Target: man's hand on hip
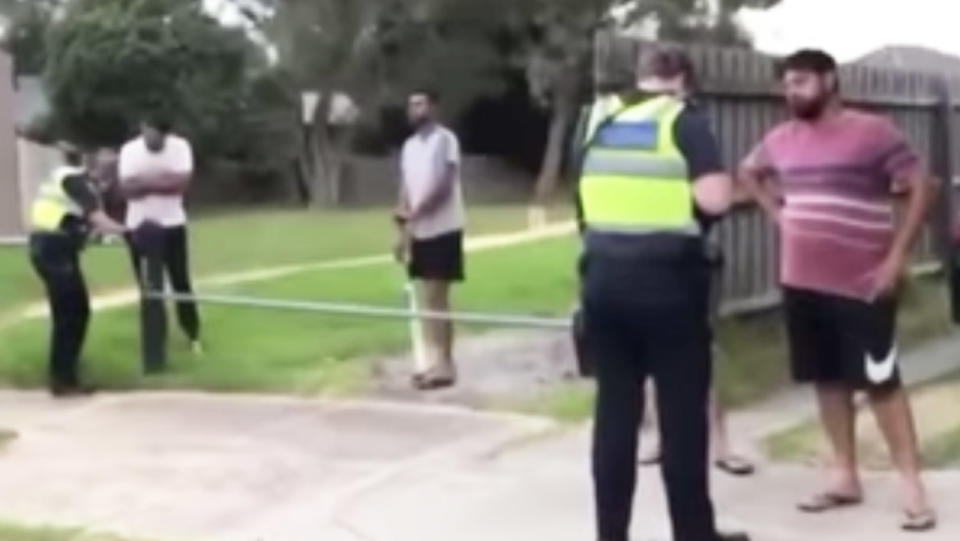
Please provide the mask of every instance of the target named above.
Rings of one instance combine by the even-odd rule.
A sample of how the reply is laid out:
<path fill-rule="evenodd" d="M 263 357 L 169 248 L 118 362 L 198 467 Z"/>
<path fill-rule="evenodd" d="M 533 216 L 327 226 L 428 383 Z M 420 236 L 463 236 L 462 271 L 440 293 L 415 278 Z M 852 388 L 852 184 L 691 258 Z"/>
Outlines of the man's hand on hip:
<path fill-rule="evenodd" d="M 906 256 L 898 251 L 892 251 L 878 269 L 875 275 L 871 300 L 875 301 L 890 296 L 895 293 L 905 273 L 906 263 Z"/>

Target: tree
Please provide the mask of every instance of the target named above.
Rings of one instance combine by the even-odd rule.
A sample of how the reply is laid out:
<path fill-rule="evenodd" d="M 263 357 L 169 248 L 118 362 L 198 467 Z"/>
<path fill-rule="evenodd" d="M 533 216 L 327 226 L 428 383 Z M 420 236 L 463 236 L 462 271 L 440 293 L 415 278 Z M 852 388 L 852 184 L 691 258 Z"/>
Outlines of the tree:
<path fill-rule="evenodd" d="M 0 0 L 0 16 L 6 19 L 1 46 L 14 58 L 15 75 L 41 75 L 45 66 L 47 33 L 53 22 L 55 17 L 66 0 Z"/>
<path fill-rule="evenodd" d="M 578 112 L 578 106 L 587 82 L 596 31 L 605 28 L 629 26 L 640 21 L 653 21 L 657 27 L 657 38 L 666 40 L 742 43 L 745 39 L 737 30 L 733 15 L 743 6 L 761 7 L 776 4 L 777 0 L 640 0 L 507 0 L 502 9 L 513 10 L 511 24 L 523 43 L 522 61 L 527 71 L 531 93 L 536 100 L 550 110 L 551 118 L 547 144 L 535 189 L 534 204 L 540 207 L 555 192 L 562 167 L 564 143 Z"/>
<path fill-rule="evenodd" d="M 202 11 L 200 0 L 72 0 L 50 31 L 45 76 L 57 127 L 63 136 L 88 144 L 116 144 L 124 140 L 146 110 L 167 111 L 202 153 L 222 154 L 231 152 L 238 141 L 230 136 L 243 116 L 248 76 L 257 54 L 243 32 L 224 28 Z"/>
<path fill-rule="evenodd" d="M 343 165 L 353 139 L 355 123 L 331 123 L 335 99 L 348 97 L 367 121 L 384 106 L 398 104 L 413 86 L 426 84 L 437 88 L 444 97 L 445 111 L 453 116 L 479 96 L 498 92 L 503 85 L 501 58 L 486 35 L 496 16 L 474 0 L 260 0 L 271 15 L 263 16 L 247 11 L 274 46 L 281 69 L 292 84 L 291 93 L 297 95 L 303 91 L 316 91 L 321 98 L 302 137 L 300 166 L 305 192 L 313 204 L 335 205 L 340 203 Z"/>

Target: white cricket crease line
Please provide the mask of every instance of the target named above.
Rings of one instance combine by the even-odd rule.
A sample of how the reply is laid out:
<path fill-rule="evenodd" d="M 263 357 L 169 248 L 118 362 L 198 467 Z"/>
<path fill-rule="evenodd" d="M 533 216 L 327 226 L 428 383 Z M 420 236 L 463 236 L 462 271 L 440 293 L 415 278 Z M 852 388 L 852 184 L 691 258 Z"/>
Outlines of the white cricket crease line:
<path fill-rule="evenodd" d="M 812 195 L 788 195 L 785 199 L 788 206 L 792 204 L 818 204 L 831 205 L 850 208 L 874 213 L 888 217 L 893 216 L 893 210 L 891 206 L 881 203 L 870 203 L 855 199 L 838 196 Z"/>

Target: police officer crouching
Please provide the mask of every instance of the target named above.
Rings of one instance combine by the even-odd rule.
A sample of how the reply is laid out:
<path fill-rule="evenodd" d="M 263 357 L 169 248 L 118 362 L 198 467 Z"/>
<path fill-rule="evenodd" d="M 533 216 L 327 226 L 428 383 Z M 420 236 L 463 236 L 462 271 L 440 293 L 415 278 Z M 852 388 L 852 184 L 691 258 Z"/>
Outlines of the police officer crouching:
<path fill-rule="evenodd" d="M 52 319 L 52 328 L 49 359 L 49 385 L 53 396 L 64 397 L 88 394 L 90 390 L 81 385 L 79 377 L 79 357 L 86 334 L 90 312 L 88 293 L 78 258 L 92 230 L 110 234 L 122 234 L 126 229 L 103 213 L 101 204 L 83 163 L 83 156 L 79 150 L 69 144 L 60 144 L 66 165 L 55 170 L 50 179 L 40 186 L 31 210 L 30 256 L 33 266 L 45 285 Z"/>
<path fill-rule="evenodd" d="M 708 487 L 708 443 L 707 402 L 711 379 L 711 335 L 708 320 L 711 273 L 706 254 L 706 236 L 710 223 L 730 208 L 733 182 L 722 166 L 717 143 L 704 116 L 687 98 L 694 76 L 691 61 L 681 50 L 661 49 L 648 56 L 641 69 L 650 76 L 641 78 L 638 96 L 604 96 L 594 103 L 584 137 L 578 200 L 584 240 L 582 307 L 586 353 L 594 361 L 598 388 L 593 441 L 593 468 L 599 541 L 627 541 L 636 479 L 636 458 L 645 379 L 652 376 L 656 384 L 663 446 L 663 473 L 675 541 L 747 540 L 746 534 L 718 534 Z"/>

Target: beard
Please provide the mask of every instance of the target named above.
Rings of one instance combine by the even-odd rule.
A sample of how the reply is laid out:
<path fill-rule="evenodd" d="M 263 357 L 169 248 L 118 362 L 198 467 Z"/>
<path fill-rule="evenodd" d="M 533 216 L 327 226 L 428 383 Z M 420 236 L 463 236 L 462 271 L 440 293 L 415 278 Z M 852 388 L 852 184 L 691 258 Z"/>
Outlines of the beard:
<path fill-rule="evenodd" d="M 413 116 L 408 119 L 410 125 L 415 131 L 420 129 L 429 123 L 429 119 L 425 116 Z"/>
<path fill-rule="evenodd" d="M 161 140 L 157 141 L 151 141 L 146 141 L 146 146 L 148 150 L 152 153 L 159 153 L 163 151 L 165 147 L 165 141 Z"/>
<path fill-rule="evenodd" d="M 804 99 L 796 98 L 788 100 L 788 105 L 790 110 L 794 117 L 803 120 L 809 121 L 818 119 L 822 115 L 826 108 L 829 100 L 828 96 L 823 95 L 812 99 Z"/>

